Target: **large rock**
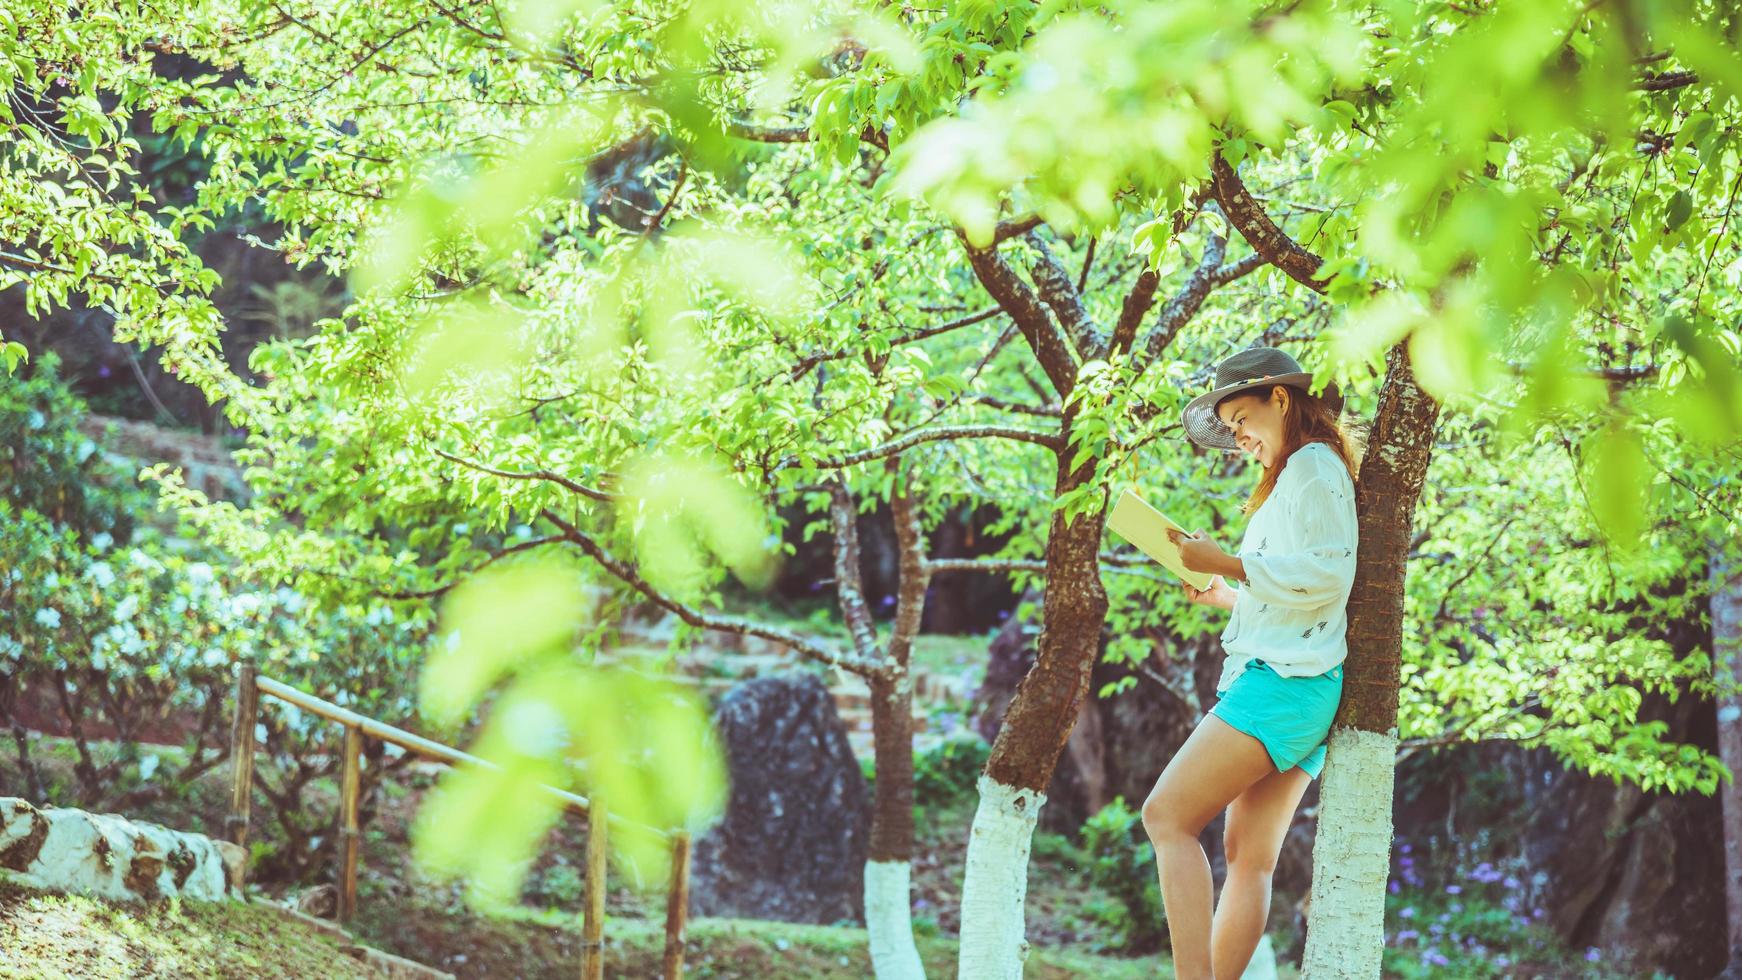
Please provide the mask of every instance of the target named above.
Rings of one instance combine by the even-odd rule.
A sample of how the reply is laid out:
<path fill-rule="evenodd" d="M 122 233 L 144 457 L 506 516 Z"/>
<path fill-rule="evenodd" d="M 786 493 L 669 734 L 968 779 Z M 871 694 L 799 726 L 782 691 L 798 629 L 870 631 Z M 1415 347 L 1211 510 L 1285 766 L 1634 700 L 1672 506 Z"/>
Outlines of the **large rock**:
<path fill-rule="evenodd" d="M 1534 896 L 1558 934 L 1575 947 L 1594 946 L 1630 957 L 1640 971 L 1661 970 L 1679 978 L 1716 975 L 1727 960 L 1722 813 L 1718 799 L 1691 792 L 1676 794 L 1649 792 L 1569 769 L 1545 749 L 1510 753 L 1509 761 L 1531 817 L 1522 839 L 1523 855 L 1531 866 L 1547 872 Z M 1706 699 L 1684 695 L 1672 706 L 1661 695 L 1649 695 L 1641 710 L 1641 720 L 1664 720 L 1670 727 L 1665 737 L 1715 750 L 1715 705 Z"/>
<path fill-rule="evenodd" d="M 793 673 L 756 678 L 735 686 L 720 699 L 714 721 L 723 741 L 729 769 L 730 791 L 725 814 L 696 844 L 691 889 L 694 914 L 820 923 L 862 919 L 863 868 L 867 853 L 870 811 L 868 788 L 826 687 L 812 674 Z"/>
<path fill-rule="evenodd" d="M 94 814 L 67 808 L 39 809 L 20 798 L 0 798 L 0 867 L 24 884 L 39 888 L 82 893 L 116 900 L 149 900 L 173 896 L 214 901 L 240 894 L 241 848 L 197 834 L 181 832 L 111 814 Z"/>

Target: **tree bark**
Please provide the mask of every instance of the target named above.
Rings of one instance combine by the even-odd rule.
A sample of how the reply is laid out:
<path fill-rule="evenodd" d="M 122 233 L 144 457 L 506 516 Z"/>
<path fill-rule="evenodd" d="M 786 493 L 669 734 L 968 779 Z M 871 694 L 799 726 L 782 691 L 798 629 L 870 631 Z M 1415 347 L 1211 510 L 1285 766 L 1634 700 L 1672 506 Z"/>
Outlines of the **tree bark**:
<path fill-rule="evenodd" d="M 1303 976 L 1312 979 L 1379 976 L 1383 941 L 1384 902 L 1391 838 L 1405 576 L 1413 516 L 1430 460 L 1439 406 L 1415 381 L 1404 340 L 1388 352 L 1388 370 L 1358 481 L 1359 536 L 1357 573 L 1348 607 L 1348 647 L 1344 697 L 1330 735 L 1314 854 Z"/>
<path fill-rule="evenodd" d="M 1036 662 L 1016 690 L 979 783 L 980 798 L 971 833 L 964 876 L 959 974 L 975 978 L 1020 978 L 1027 950 L 1024 921 L 1027 862 L 1033 831 L 1047 786 L 1085 695 L 1109 601 L 1099 576 L 1099 552 L 1104 522 L 1104 505 L 1067 523 L 1060 512 L 1052 516 L 1046 551 L 1047 582 Z M 1084 484 L 1095 472 L 1093 459 L 1072 471 L 1061 453 L 1055 486 L 1055 499 Z M 1076 413 L 1074 405 L 1064 413 L 1060 438 L 1067 436 Z"/>
<path fill-rule="evenodd" d="M 865 914 L 873 969 L 879 980 L 923 980 L 925 974 L 912 933 L 910 867 L 914 835 L 913 808 L 913 686 L 909 668 L 912 647 L 922 619 L 929 581 L 923 525 L 900 471 L 900 457 L 886 461 L 886 468 L 897 476 L 890 503 L 898 550 L 899 574 L 896 612 L 882 673 L 867 676 L 873 717 L 875 776 L 871 839 L 864 876 Z M 838 573 L 849 575 L 858 592 L 857 536 L 848 531 L 854 564 Z M 837 529 L 851 524 L 837 517 Z"/>
<path fill-rule="evenodd" d="M 1720 977 L 1742 978 L 1742 784 L 1736 780 L 1742 779 L 1742 696 L 1737 687 L 1742 684 L 1742 559 L 1734 542 L 1720 537 L 1712 545 L 1709 576 L 1713 587 L 1710 602 L 1714 679 L 1720 691 L 1716 705 L 1719 757 L 1736 778 L 1722 784 L 1720 789 L 1725 863 L 1724 875 L 1727 910 L 1728 964 Z"/>
<path fill-rule="evenodd" d="M 870 677 L 875 766 L 873 817 L 864 881 L 865 916 L 874 971 L 879 980 L 906 980 L 925 977 L 913 935 L 911 915 L 910 868 L 914 836 L 913 805 L 912 684 L 905 668 L 894 677 Z"/>

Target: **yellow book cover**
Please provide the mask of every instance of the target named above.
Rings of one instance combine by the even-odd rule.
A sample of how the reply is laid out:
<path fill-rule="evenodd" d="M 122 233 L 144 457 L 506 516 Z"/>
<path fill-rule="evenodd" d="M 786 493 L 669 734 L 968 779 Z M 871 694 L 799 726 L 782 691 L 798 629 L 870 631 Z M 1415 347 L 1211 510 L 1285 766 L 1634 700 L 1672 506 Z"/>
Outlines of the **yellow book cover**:
<path fill-rule="evenodd" d="M 1207 573 L 1188 570 L 1182 563 L 1178 547 L 1168 538 L 1167 531 L 1173 528 L 1189 534 L 1185 529 L 1145 501 L 1130 489 L 1125 489 L 1108 516 L 1108 527 L 1197 590 L 1208 587 L 1213 576 Z"/>

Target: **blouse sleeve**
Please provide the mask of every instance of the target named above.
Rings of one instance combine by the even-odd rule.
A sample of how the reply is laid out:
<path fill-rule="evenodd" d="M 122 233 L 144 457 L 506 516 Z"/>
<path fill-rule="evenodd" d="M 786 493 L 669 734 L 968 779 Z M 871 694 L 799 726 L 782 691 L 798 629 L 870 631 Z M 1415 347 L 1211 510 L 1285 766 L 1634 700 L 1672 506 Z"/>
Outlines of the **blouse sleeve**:
<path fill-rule="evenodd" d="M 1357 526 L 1355 504 L 1342 487 L 1316 476 L 1297 489 L 1290 503 L 1288 518 L 1293 529 L 1288 548 L 1279 552 L 1243 551 L 1239 554 L 1245 573 L 1247 594 L 1267 604 L 1300 609 L 1315 608 L 1347 595 L 1353 584 L 1356 564 Z"/>

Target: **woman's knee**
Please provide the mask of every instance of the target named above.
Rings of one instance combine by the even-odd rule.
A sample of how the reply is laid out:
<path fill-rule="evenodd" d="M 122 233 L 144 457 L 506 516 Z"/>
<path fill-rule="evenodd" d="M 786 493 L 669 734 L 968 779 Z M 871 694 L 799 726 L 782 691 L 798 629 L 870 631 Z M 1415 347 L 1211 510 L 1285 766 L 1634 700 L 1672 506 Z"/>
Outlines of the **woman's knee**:
<path fill-rule="evenodd" d="M 1276 849 L 1266 846 L 1267 842 L 1247 841 L 1238 833 L 1224 834 L 1224 858 L 1229 872 L 1268 878 L 1274 874 L 1278 858 Z"/>
<path fill-rule="evenodd" d="M 1145 800 L 1142 810 L 1142 823 L 1152 843 L 1159 843 L 1165 839 L 1175 837 L 1196 837 L 1197 830 L 1186 825 L 1181 809 L 1158 785 Z"/>

